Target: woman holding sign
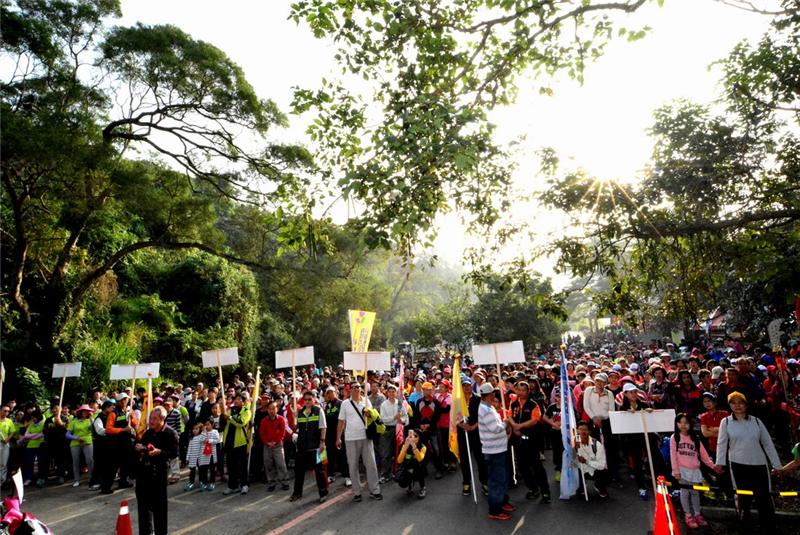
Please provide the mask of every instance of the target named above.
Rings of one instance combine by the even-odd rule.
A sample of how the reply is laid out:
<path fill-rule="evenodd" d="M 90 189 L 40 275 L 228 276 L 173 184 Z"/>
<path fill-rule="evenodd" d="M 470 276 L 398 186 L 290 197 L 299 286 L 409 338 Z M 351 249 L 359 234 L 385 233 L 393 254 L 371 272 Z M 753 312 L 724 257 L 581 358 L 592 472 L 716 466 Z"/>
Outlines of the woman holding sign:
<path fill-rule="evenodd" d="M 644 501 L 649 500 L 645 476 L 645 472 L 643 460 L 646 448 L 639 434 L 622 435 L 623 447 L 626 456 L 632 460 L 632 472 L 638 486 L 640 499 Z M 620 410 L 633 412 L 643 410 L 652 411 L 649 405 L 639 397 L 638 388 L 631 383 L 625 383 L 623 390 L 623 400 Z M 651 460 L 656 477 L 660 475 L 667 475 L 666 467 L 663 457 L 659 454 L 660 446 L 660 441 L 657 435 L 648 432 L 646 438 L 650 443 L 650 451 L 653 452 Z"/>

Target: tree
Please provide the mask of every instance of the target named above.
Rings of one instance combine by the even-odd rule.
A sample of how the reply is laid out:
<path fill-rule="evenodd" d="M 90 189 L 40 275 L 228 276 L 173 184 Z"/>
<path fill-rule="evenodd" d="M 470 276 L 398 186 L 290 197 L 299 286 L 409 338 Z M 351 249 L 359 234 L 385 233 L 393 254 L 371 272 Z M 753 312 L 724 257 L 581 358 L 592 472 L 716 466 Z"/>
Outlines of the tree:
<path fill-rule="evenodd" d="M 20 0 L 2 3 L 3 61 L 16 67 L 0 85 L 0 109 L 3 124 L 2 153 L 2 267 L 4 327 L 22 334 L 10 347 L 12 359 L 25 354 L 34 367 L 58 357 L 60 338 L 70 320 L 75 317 L 92 286 L 129 255 L 145 249 L 198 249 L 229 260 L 261 268 L 270 266 L 232 255 L 217 224 L 220 217 L 247 202 L 262 209 L 285 209 L 289 222 L 293 213 L 311 209 L 305 193 L 311 157 L 303 148 L 267 142 L 266 135 L 287 121 L 272 101 L 258 98 L 239 67 L 212 45 L 192 38 L 174 26 L 102 27 L 105 19 L 121 15 L 116 0 L 81 0 L 73 3 L 50 0 Z M 293 235 L 294 244 L 305 238 Z"/>
<path fill-rule="evenodd" d="M 773 19 L 772 30 L 756 47 L 741 42 L 723 62 L 726 113 L 714 113 L 707 107 L 680 100 L 657 110 L 651 133 L 655 142 L 652 161 L 641 184 L 628 188 L 614 181 L 598 181 L 580 171 L 557 175 L 542 199 L 547 206 L 563 210 L 584 222 L 581 235 L 557 240 L 549 250 L 558 254 L 559 263 L 581 278 L 600 274 L 609 278 L 609 289 L 596 295 L 602 311 L 626 317 L 634 324 L 655 317 L 682 322 L 686 336 L 691 336 L 691 327 L 719 306 L 734 313 L 734 323 L 748 329 L 748 334 L 758 339 L 770 319 L 788 316 L 800 286 L 796 267 L 800 237 L 800 192 L 797 127 L 800 120 L 798 42 L 800 11 L 796 2 L 787 1 Z M 551 171 L 557 168 L 557 157 L 550 152 L 545 160 Z"/>
<path fill-rule="evenodd" d="M 572 0 L 558 2 L 532 1 L 460 0 L 451 2 L 405 1 L 302 0 L 292 3 L 292 19 L 304 22 L 317 37 L 331 39 L 337 46 L 336 58 L 342 69 L 341 78 L 323 81 L 320 90 L 299 89 L 295 92 L 294 111 L 315 114 L 308 133 L 320 146 L 318 157 L 328 171 L 336 199 L 341 195 L 364 205 L 360 221 L 372 246 L 394 246 L 409 257 L 413 243 L 432 238 L 436 215 L 458 209 L 474 229 L 492 226 L 512 201 L 509 191 L 512 168 L 506 149 L 499 147 L 492 138 L 494 128 L 487 116 L 490 111 L 515 99 L 517 78 L 521 73 L 548 74 L 563 71 L 581 81 L 586 63 L 600 56 L 613 36 L 626 36 L 630 41 L 643 37 L 646 30 L 629 31 L 610 22 L 611 15 L 632 13 L 645 4 L 645 0 L 601 2 Z M 367 86 L 362 93 L 347 88 Z M 551 92 L 545 81 L 540 91 Z"/>

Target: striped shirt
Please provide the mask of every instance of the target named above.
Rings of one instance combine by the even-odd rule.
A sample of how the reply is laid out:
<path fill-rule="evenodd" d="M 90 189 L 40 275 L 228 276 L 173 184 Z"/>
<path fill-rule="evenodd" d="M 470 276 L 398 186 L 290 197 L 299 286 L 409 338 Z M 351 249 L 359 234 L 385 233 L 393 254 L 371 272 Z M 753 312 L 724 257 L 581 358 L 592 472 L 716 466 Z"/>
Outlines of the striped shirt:
<path fill-rule="evenodd" d="M 508 440 L 506 433 L 506 428 L 497 411 L 491 406 L 481 401 L 478 411 L 478 423 L 480 439 L 483 454 L 492 454 L 503 453 L 507 451 Z"/>

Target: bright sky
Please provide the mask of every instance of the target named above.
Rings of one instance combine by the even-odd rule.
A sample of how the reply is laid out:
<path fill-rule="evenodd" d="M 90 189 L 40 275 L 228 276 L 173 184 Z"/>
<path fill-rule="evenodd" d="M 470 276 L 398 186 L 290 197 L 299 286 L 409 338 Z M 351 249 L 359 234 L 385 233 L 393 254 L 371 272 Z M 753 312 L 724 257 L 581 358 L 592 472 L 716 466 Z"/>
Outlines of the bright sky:
<path fill-rule="evenodd" d="M 632 43 L 622 40 L 612 43 L 601 60 L 589 67 L 583 87 L 565 78 L 554 81 L 554 97 L 540 96 L 531 82 L 521 81 L 518 103 L 491 116 L 498 127 L 498 140 L 507 141 L 526 135 L 517 181 L 527 187 L 541 187 L 541 180 L 535 176 L 537 148 L 551 146 L 596 177 L 631 182 L 649 159 L 652 144 L 645 131 L 652 122 L 652 110 L 674 99 L 683 97 L 699 103 L 712 103 L 718 96 L 719 70 L 708 70 L 711 63 L 724 57 L 741 39 L 757 40 L 766 30 L 770 18 L 735 9 L 712 0 L 666 0 L 663 9 L 651 3 L 629 18 L 628 27 L 650 25 L 654 30 L 643 40 Z M 314 38 L 306 28 L 287 20 L 289 1 L 124 0 L 122 24 L 175 24 L 195 37 L 215 44 L 240 65 L 259 94 L 272 99 L 288 112 L 293 86 L 316 88 L 321 77 L 337 73 L 332 47 Z M 434 252 L 445 261 L 456 265 L 468 241 L 454 216 L 441 217 L 440 234 Z M 534 221 L 542 240 L 569 222 L 541 213 Z M 303 142 L 305 122 L 292 117 L 288 135 L 295 141 Z M 540 260 L 534 265 L 547 276 L 554 274 L 548 260 Z M 567 280 L 560 277 L 554 281 L 557 288 L 565 285 Z M 524 218 L 531 210 L 526 206 Z"/>

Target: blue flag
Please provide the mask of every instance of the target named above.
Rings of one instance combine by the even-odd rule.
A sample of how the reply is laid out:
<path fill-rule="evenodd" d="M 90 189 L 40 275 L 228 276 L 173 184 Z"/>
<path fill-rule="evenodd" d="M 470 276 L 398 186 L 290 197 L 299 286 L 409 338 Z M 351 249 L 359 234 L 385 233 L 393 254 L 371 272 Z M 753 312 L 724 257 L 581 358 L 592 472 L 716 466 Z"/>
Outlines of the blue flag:
<path fill-rule="evenodd" d="M 562 349 L 560 364 L 560 391 L 561 429 L 563 446 L 562 465 L 560 484 L 560 499 L 567 500 L 576 494 L 580 484 L 580 477 L 577 466 L 574 460 L 573 435 L 576 424 L 572 401 L 572 393 L 568 382 L 566 358 Z"/>

